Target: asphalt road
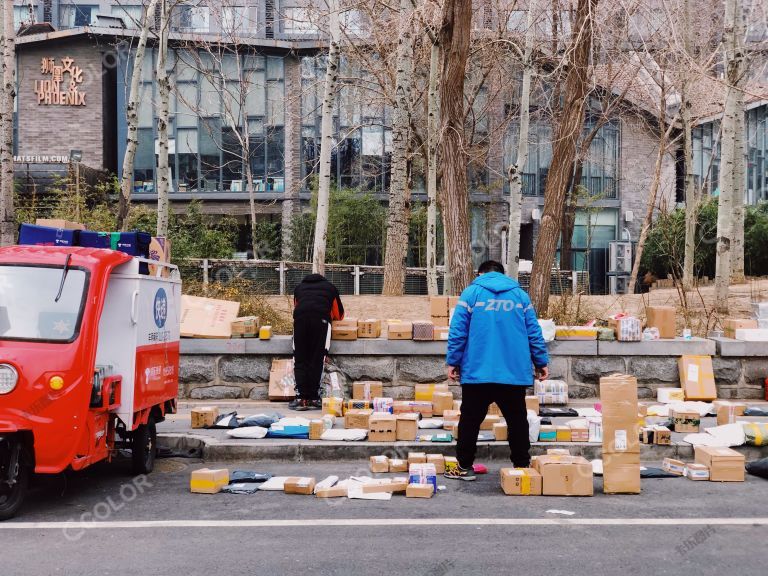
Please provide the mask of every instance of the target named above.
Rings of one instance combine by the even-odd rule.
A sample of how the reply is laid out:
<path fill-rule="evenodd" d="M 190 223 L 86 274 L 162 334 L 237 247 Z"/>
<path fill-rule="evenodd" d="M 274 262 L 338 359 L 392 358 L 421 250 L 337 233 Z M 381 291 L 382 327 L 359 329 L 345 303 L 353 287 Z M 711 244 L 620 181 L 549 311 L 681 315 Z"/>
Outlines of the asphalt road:
<path fill-rule="evenodd" d="M 768 481 L 748 476 L 747 482 L 727 484 L 695 482 L 682 478 L 644 481 L 641 496 L 603 496 L 599 478 L 593 498 L 508 497 L 499 490 L 497 462 L 490 466 L 490 474 L 471 484 L 444 480 L 445 489 L 431 500 L 409 499 L 398 495 L 386 502 L 339 499 L 326 500 L 269 492 L 246 495 L 196 495 L 188 492 L 189 471 L 205 466 L 199 461 L 175 459 L 158 461 L 158 471 L 147 477 L 130 477 L 124 465 L 101 465 L 85 472 L 38 479 L 23 511 L 15 520 L 0 524 L 0 572 L 3 576 L 63 574 L 69 575 L 136 574 L 158 575 L 409 574 L 435 576 L 462 574 L 565 574 L 569 575 L 660 574 L 706 574 L 765 575 L 768 558 L 765 536 L 768 525 Z M 367 462 L 292 463 L 268 462 L 228 464 L 229 469 L 250 469 L 280 475 L 346 476 L 368 475 Z M 556 514 L 549 510 L 569 510 L 573 515 Z M 96 526 L 79 522 L 104 522 Z"/>

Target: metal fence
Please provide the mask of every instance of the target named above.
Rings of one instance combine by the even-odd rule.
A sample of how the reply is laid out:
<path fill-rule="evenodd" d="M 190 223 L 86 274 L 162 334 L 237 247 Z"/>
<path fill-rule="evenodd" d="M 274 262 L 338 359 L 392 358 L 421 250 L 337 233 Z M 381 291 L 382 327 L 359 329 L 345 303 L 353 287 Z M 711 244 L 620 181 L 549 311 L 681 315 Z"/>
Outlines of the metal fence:
<path fill-rule="evenodd" d="M 229 283 L 235 280 L 252 282 L 255 293 L 280 295 L 292 294 L 295 288 L 307 274 L 311 273 L 311 264 L 279 261 L 191 259 L 178 264 L 183 280 L 193 280 L 204 283 Z M 324 275 L 336 285 L 342 295 L 380 295 L 383 285 L 384 269 L 380 266 L 363 266 L 327 264 Z M 550 282 L 551 294 L 578 293 L 589 293 L 589 272 L 553 270 Z M 406 268 L 405 295 L 427 295 L 426 268 Z M 530 273 L 519 273 L 519 282 L 524 289 L 529 289 Z M 445 274 L 443 267 L 438 267 L 438 288 L 442 294 Z"/>

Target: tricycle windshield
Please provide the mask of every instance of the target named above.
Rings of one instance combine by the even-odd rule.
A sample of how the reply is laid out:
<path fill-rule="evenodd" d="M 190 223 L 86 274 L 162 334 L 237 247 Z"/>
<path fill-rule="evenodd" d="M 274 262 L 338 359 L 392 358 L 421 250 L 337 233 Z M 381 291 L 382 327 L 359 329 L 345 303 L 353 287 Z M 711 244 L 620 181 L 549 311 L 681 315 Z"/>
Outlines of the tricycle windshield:
<path fill-rule="evenodd" d="M 52 342 L 71 342 L 76 339 L 79 333 L 87 288 L 88 275 L 83 269 L 71 267 L 65 271 L 63 266 L 0 265 L 0 340 L 22 340 Z"/>

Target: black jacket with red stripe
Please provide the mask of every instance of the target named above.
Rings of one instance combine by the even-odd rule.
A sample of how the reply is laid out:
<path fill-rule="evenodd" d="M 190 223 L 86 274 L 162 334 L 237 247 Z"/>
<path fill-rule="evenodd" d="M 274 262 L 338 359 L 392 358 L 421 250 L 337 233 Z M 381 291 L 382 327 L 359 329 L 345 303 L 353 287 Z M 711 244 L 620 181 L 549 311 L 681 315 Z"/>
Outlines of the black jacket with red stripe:
<path fill-rule="evenodd" d="M 321 318 L 331 321 L 344 319 L 344 310 L 338 290 L 335 285 L 319 274 L 310 274 L 304 278 L 294 291 L 294 320 L 305 318 Z"/>

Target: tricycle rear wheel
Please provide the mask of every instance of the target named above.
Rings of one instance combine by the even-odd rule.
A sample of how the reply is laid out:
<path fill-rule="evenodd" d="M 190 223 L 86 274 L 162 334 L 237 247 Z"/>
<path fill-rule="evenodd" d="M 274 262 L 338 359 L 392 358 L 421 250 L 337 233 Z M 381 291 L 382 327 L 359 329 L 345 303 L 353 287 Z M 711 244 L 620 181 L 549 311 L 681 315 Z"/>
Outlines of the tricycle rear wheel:
<path fill-rule="evenodd" d="M 27 492 L 30 474 L 30 468 L 19 459 L 15 466 L 15 471 L 11 471 L 10 479 L 12 477 L 13 483 L 9 482 L 8 470 L 0 465 L 0 472 L 4 477 L 0 479 L 0 521 L 9 519 L 14 517 L 24 502 Z"/>
<path fill-rule="evenodd" d="M 150 415 L 146 425 L 139 425 L 132 435 L 132 469 L 134 474 L 147 474 L 151 473 L 154 467 L 156 452 L 156 441 L 157 437 L 156 426 L 154 416 Z"/>

